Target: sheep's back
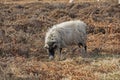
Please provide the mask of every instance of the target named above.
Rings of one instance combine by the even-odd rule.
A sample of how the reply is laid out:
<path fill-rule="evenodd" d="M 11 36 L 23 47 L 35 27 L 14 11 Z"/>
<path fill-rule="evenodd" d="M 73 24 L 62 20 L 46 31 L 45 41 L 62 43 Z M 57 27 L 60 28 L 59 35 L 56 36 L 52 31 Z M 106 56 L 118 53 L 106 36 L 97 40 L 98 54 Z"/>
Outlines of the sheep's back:
<path fill-rule="evenodd" d="M 58 32 L 60 32 L 62 39 L 62 41 L 65 41 L 62 43 L 66 43 L 62 46 L 66 46 L 69 45 L 78 44 L 80 42 L 84 42 L 85 41 L 86 29 L 85 31 L 86 27 L 85 29 L 86 25 L 86 24 L 82 22 L 81 22 L 77 21 L 79 22 L 74 23 L 76 22 L 68 22 L 57 25 L 58 29 L 57 28 Z"/>

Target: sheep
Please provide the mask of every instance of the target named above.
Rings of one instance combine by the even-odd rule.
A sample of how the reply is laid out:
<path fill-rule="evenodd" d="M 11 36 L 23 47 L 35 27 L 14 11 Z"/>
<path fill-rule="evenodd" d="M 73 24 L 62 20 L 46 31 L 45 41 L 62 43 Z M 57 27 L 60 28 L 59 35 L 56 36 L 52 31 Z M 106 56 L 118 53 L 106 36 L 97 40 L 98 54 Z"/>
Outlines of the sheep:
<path fill-rule="evenodd" d="M 78 20 L 73 20 L 75 21 L 69 21 L 63 22 L 59 24 L 54 25 L 52 28 L 50 28 L 46 34 L 45 39 L 45 44 L 44 46 L 47 50 L 49 54 L 49 59 L 53 59 L 54 58 L 55 50 L 59 50 L 58 51 L 61 59 L 62 56 L 61 51 L 63 50 L 61 49 L 71 45 L 78 45 L 80 48 L 81 46 L 84 47 L 85 51 L 87 51 L 86 40 L 87 39 L 86 36 L 86 29 L 87 25 L 82 21 Z"/>

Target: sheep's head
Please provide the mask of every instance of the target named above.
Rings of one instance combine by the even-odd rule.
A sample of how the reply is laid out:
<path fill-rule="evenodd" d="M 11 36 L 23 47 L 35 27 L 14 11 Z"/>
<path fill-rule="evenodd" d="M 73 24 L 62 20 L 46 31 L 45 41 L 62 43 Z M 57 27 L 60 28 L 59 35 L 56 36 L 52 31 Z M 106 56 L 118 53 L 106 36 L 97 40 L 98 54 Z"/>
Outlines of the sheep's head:
<path fill-rule="evenodd" d="M 56 37 L 57 36 L 50 34 L 52 35 L 49 35 L 46 39 L 44 48 L 45 47 L 46 48 L 49 54 L 49 58 L 52 59 L 54 58 L 54 54 L 58 44 L 56 43 L 58 43 Z"/>
<path fill-rule="evenodd" d="M 46 48 L 49 54 L 49 58 L 50 60 L 54 58 L 55 51 L 57 47 L 57 43 L 55 42 L 50 42 L 46 43 L 44 47 Z"/>
<path fill-rule="evenodd" d="M 54 48 L 58 47 L 57 46 L 57 35 L 53 33 L 52 33 L 50 34 L 48 35 L 50 36 L 46 36 L 45 42 L 45 46 L 43 46 L 47 49 L 51 48 L 49 49 Z"/>

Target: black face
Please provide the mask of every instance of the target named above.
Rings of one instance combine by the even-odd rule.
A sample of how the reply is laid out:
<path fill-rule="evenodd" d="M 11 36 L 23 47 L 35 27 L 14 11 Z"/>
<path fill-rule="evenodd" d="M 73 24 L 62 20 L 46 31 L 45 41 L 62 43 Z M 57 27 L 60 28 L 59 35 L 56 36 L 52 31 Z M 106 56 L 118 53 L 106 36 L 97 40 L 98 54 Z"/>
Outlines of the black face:
<path fill-rule="evenodd" d="M 56 49 L 57 47 L 57 43 L 55 42 L 49 42 L 48 45 L 49 45 L 49 49 Z"/>
<path fill-rule="evenodd" d="M 52 49 L 48 49 L 49 53 L 49 56 L 53 56 L 54 58 L 55 51 L 53 47 Z"/>
<path fill-rule="evenodd" d="M 57 43 L 53 42 L 51 43 L 49 43 L 50 48 L 48 49 L 49 55 L 49 57 L 54 57 L 55 51 L 55 50 L 57 47 L 57 45 L 54 45 Z"/>

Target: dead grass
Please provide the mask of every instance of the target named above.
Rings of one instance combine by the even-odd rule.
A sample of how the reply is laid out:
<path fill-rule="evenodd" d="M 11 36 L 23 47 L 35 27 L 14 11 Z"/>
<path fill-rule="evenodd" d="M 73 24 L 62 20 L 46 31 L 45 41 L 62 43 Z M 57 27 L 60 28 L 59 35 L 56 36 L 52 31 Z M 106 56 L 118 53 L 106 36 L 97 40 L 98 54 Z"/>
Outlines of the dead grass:
<path fill-rule="evenodd" d="M 7 67 L 4 68 L 4 72 L 3 73 L 5 74 L 4 77 L 6 79 L 16 79 L 14 80 L 21 78 L 24 80 L 32 79 L 36 80 L 37 79 L 42 79 L 47 80 L 49 78 L 51 80 L 57 80 L 55 79 L 62 80 L 66 80 L 64 79 L 73 80 L 77 80 L 81 79 L 90 80 L 97 80 L 101 79 L 103 80 L 110 79 L 119 80 L 120 70 L 120 62 L 119 55 L 114 55 L 110 56 L 106 55 L 102 55 L 98 56 L 98 54 L 96 59 L 95 56 L 95 55 L 89 58 L 85 58 L 77 57 L 73 59 L 67 59 L 63 61 L 55 61 L 45 62 L 37 61 L 35 58 L 27 59 L 21 57 L 17 57 L 12 60 L 12 63 L 7 64 Z M 7 73 L 8 77 L 5 77 L 5 76 Z M 19 64 L 18 62 L 19 60 Z"/>
<path fill-rule="evenodd" d="M 29 0 L 18 0 L 20 1 L 14 0 L 15 1 L 9 0 L 9 4 L 2 4 L 3 2 L 0 5 L 0 27 L 1 25 L 0 32 L 0 80 L 56 80 L 119 80 L 120 78 L 120 33 L 119 14 L 120 10 L 119 9 L 120 5 L 116 4 L 106 3 L 75 3 L 71 4 L 61 3 L 53 4 L 55 3 L 41 3 L 39 0 L 38 3 L 36 1 L 32 2 L 34 0 L 27 1 Z M 69 49 L 64 49 L 63 53 L 67 55 L 65 57 L 66 59 L 62 61 L 58 61 L 57 59 L 50 61 L 48 59 L 48 55 L 43 47 L 44 45 L 44 39 L 45 33 L 48 28 L 49 27 L 55 24 L 69 20 L 76 20 L 74 19 L 79 19 L 85 21 L 88 25 L 89 27 L 87 31 L 88 33 L 88 38 L 87 42 L 88 48 L 88 55 L 84 58 L 82 58 L 82 56 L 80 52 L 82 50 L 75 46 L 74 46 L 67 48 Z M 76 48 L 76 50 L 75 51 L 72 49 Z M 15 3 L 16 4 L 12 4 L 10 3 Z"/>

